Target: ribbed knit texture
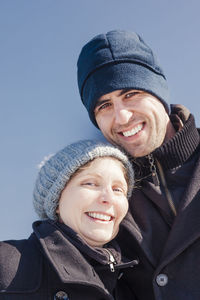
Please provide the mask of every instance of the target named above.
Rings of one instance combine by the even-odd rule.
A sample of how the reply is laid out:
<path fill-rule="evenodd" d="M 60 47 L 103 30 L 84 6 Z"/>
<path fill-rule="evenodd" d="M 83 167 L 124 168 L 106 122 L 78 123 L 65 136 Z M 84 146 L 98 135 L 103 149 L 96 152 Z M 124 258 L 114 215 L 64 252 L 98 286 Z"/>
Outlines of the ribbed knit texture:
<path fill-rule="evenodd" d="M 118 30 L 114 30 L 105 34 L 101 34 L 96 36 L 83 47 L 78 60 L 78 82 L 79 90 L 82 101 L 88 112 L 91 120 L 96 127 L 98 127 L 94 114 L 94 110 L 97 101 L 101 96 L 116 90 L 131 88 L 145 91 L 157 97 L 163 104 L 168 112 L 169 92 L 168 87 L 164 73 L 158 61 L 156 56 L 151 49 L 140 36 L 133 32 Z"/>
<path fill-rule="evenodd" d="M 152 153 L 153 157 L 158 160 L 161 164 L 164 171 L 175 169 L 183 165 L 186 161 L 192 157 L 200 143 L 200 135 L 196 127 L 194 118 L 192 114 L 190 114 L 189 118 L 184 124 L 183 128 L 176 132 L 175 136 L 156 149 Z M 133 163 L 135 172 L 135 176 L 136 182 L 140 184 L 141 180 L 146 177 L 151 176 L 150 165 L 149 161 L 148 156 L 144 156 L 146 157 L 136 158 L 137 159 L 132 158 Z"/>
<path fill-rule="evenodd" d="M 108 143 L 105 143 L 93 140 L 83 140 L 72 144 L 59 151 L 43 163 L 38 175 L 33 192 L 33 202 L 35 210 L 41 219 L 45 219 L 48 218 L 53 220 L 57 220 L 56 211 L 61 193 L 73 174 L 82 166 L 96 158 L 103 157 L 113 157 L 121 161 L 127 171 L 128 179 L 128 193 L 127 197 L 130 198 L 134 184 L 134 174 L 132 166 L 124 152 L 118 148 Z"/>
<path fill-rule="evenodd" d="M 200 140 L 200 137 L 198 132 L 195 126 L 195 123 L 193 115 L 190 115 L 189 119 L 181 130 L 177 132 L 175 136 L 167 142 L 153 152 L 154 157 L 156 157 L 161 163 L 163 168 L 166 169 L 172 169 L 182 165 L 185 162 L 189 159 L 196 149 L 199 144 Z"/>

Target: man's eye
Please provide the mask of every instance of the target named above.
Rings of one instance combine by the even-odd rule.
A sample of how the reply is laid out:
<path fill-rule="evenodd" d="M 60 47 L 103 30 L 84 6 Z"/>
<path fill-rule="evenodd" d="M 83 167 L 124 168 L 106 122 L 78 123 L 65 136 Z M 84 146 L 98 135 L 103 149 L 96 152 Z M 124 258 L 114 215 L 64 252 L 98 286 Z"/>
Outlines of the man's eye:
<path fill-rule="evenodd" d="M 139 92 L 137 91 L 133 91 L 135 92 L 130 92 L 125 95 L 125 98 L 130 98 L 139 94 Z"/>
<path fill-rule="evenodd" d="M 112 104 L 108 103 L 106 103 L 102 104 L 102 105 L 98 107 L 98 111 L 103 110 L 110 106 Z"/>

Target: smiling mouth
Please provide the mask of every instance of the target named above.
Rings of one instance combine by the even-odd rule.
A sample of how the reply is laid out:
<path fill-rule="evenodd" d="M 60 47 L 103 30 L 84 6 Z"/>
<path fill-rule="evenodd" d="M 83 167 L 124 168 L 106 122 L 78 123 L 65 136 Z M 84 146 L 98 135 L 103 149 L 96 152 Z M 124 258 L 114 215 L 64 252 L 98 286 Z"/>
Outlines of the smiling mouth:
<path fill-rule="evenodd" d="M 135 135 L 143 129 L 144 125 L 144 123 L 140 123 L 142 124 L 139 124 L 130 130 L 129 131 L 125 131 L 121 132 L 122 135 L 126 137 L 134 136 Z"/>
<path fill-rule="evenodd" d="M 90 217 L 94 219 L 100 220 L 103 221 L 110 221 L 114 218 L 113 216 L 100 213 L 92 212 L 87 212 L 86 214 Z"/>

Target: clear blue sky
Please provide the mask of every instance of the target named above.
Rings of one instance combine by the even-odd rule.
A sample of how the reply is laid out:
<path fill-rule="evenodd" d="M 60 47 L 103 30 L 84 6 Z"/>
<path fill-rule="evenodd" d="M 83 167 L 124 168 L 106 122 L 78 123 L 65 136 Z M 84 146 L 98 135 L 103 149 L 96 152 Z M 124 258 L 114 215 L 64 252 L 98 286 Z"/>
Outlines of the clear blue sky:
<path fill-rule="evenodd" d="M 200 20 L 199 15 L 200 5 L 198 0 L 176 0 L 172 1 L 154 0 L 103 0 L 99 1 L 91 0 L 0 0 L 0 127 L 0 239 L 16 239 L 28 237 L 31 231 L 31 224 L 37 218 L 32 208 L 32 191 L 37 172 L 37 166 L 45 155 L 55 152 L 65 145 L 79 139 L 100 136 L 98 132 L 89 121 L 86 111 L 82 105 L 79 97 L 76 79 L 76 66 L 77 58 L 82 46 L 95 35 L 114 29 L 122 29 L 133 30 L 140 34 L 156 53 L 167 76 L 171 92 L 171 103 L 183 103 L 195 114 L 197 126 L 200 122 L 200 99 L 199 95 L 200 77 L 199 73 L 200 65 Z"/>

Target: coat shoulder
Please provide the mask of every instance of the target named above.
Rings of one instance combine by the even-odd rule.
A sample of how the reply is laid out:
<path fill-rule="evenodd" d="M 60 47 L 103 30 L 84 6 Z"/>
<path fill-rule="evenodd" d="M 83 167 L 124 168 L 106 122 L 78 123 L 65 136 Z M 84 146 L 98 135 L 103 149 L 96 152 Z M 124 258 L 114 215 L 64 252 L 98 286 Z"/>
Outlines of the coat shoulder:
<path fill-rule="evenodd" d="M 12 240 L 0 242 L 0 292 L 9 292 L 32 291 L 37 290 L 41 280 L 42 266 L 42 256 L 37 245 L 37 242 L 33 233 L 29 239 L 19 240 Z"/>

